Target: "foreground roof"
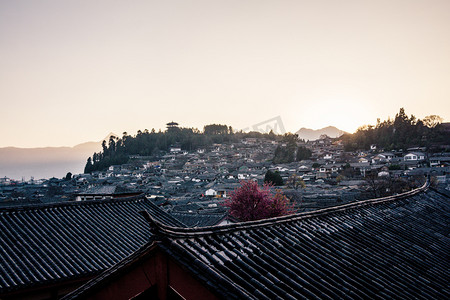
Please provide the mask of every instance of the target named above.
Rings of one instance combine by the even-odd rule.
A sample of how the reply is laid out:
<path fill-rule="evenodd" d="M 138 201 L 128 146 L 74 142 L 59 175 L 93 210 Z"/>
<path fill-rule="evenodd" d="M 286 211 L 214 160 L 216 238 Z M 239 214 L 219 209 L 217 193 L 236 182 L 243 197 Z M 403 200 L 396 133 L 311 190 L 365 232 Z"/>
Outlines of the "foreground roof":
<path fill-rule="evenodd" d="M 219 213 L 207 213 L 199 212 L 201 213 L 195 212 L 191 213 L 187 212 L 169 212 L 170 215 L 184 224 L 188 227 L 200 227 L 213 226 L 218 224 L 222 221 L 227 218 L 227 212 Z"/>
<path fill-rule="evenodd" d="M 138 194 L 142 193 L 138 191 L 133 191 L 126 188 L 120 186 L 108 185 L 103 185 L 99 186 L 95 186 L 87 188 L 83 191 L 79 193 L 76 194 L 79 195 L 112 195 L 131 194 Z"/>
<path fill-rule="evenodd" d="M 254 299 L 277 298 L 289 299 L 316 298 L 330 299 L 345 298 L 400 298 L 449 298 L 449 273 L 450 233 L 448 223 L 450 215 L 449 197 L 425 186 L 420 189 L 397 196 L 369 200 L 358 203 L 284 217 L 229 225 L 200 228 L 177 228 L 161 224 L 151 216 L 147 216 L 158 239 L 154 243 L 198 278 L 209 289 L 228 299 Z"/>
<path fill-rule="evenodd" d="M 86 201 L 34 206 L 7 208 L 0 209 L 0 294 L 28 287 L 37 287 L 52 283 L 94 275 L 114 265 L 144 245 L 151 238 L 151 229 L 138 212 L 144 210 L 148 211 L 157 221 L 174 226 L 185 226 L 161 210 L 144 197 L 131 197 L 118 200 Z"/>

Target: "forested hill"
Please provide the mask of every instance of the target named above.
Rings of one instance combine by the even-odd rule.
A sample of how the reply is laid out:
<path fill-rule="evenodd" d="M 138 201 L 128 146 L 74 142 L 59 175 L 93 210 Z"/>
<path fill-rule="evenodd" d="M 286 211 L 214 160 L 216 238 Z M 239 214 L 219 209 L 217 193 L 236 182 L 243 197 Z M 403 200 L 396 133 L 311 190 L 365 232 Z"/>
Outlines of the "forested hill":
<path fill-rule="evenodd" d="M 232 128 L 226 125 L 214 124 L 204 126 L 203 131 L 193 128 L 183 128 L 172 122 L 165 131 L 146 130 L 137 132 L 134 137 L 124 132 L 122 138 L 110 136 L 109 140 L 102 143 L 102 150 L 88 158 L 84 171 L 86 173 L 107 169 L 111 165 L 127 163 L 131 155 L 157 156 L 170 150 L 170 147 L 175 146 L 190 151 L 210 146 L 215 143 L 223 143 L 236 142 L 244 138 L 267 138 L 273 140 L 285 140 L 291 137 L 297 139 L 297 135 L 287 134 L 283 136 L 276 135 L 272 132 L 265 134 L 254 132 L 247 133 L 241 132 L 234 132 Z M 442 118 L 435 115 L 428 116 L 421 120 L 413 116 L 407 116 L 402 107 L 393 120 L 389 119 L 382 122 L 378 119 L 376 125 L 368 125 L 361 127 L 353 134 L 345 134 L 339 138 L 343 143 L 346 151 L 370 149 L 370 145 L 374 144 L 386 150 L 401 149 L 425 146 L 431 148 L 450 144 L 450 137 L 447 123 L 442 124 Z M 292 152 L 278 146 L 273 161 L 279 163 L 307 159 L 311 154 L 306 149 L 297 149 L 297 158 L 286 155 Z"/>
<path fill-rule="evenodd" d="M 394 118 L 386 120 L 382 122 L 378 118 L 376 126 L 368 125 L 361 127 L 353 134 L 345 134 L 339 138 L 344 143 L 345 151 L 362 150 L 367 150 L 373 144 L 380 148 L 387 150 L 400 149 L 406 149 L 412 147 L 427 147 L 431 148 L 450 144 L 450 135 L 446 124 L 442 124 L 442 118 L 436 115 L 431 115 L 426 117 L 422 120 L 418 119 L 412 114 L 409 118 L 402 107 Z"/>
<path fill-rule="evenodd" d="M 267 134 L 263 134 L 258 132 L 251 132 L 247 133 L 241 132 L 234 132 L 232 128 L 226 125 L 214 124 L 204 126 L 204 130 L 200 131 L 194 128 L 180 128 L 177 123 L 170 122 L 166 131 L 160 131 L 150 130 L 138 131 L 134 137 L 124 132 L 122 138 L 111 136 L 108 141 L 103 141 L 102 146 L 102 151 L 93 154 L 93 156 L 88 158 L 84 172 L 89 174 L 93 171 L 105 170 L 112 165 L 127 163 L 130 155 L 138 155 L 147 156 L 158 155 L 169 150 L 173 145 L 189 151 L 210 146 L 215 143 L 222 143 L 235 142 L 245 138 L 251 137 L 277 139 L 277 135 L 272 132 Z"/>

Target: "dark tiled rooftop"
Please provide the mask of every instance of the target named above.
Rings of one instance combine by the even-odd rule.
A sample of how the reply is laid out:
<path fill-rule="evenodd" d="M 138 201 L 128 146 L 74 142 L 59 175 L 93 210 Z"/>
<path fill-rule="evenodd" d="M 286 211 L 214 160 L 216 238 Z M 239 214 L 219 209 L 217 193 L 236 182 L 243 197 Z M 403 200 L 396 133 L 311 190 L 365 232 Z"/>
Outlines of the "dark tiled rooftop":
<path fill-rule="evenodd" d="M 116 195 L 134 193 L 136 192 L 125 188 L 120 186 L 108 185 L 99 185 L 101 186 L 96 186 L 90 187 L 79 193 L 77 194 L 84 195 Z"/>
<path fill-rule="evenodd" d="M 158 208 L 148 200 L 143 197 L 134 197 L 121 200 L 88 201 L 60 204 L 7 208 L 0 209 L 0 294 L 26 287 L 32 287 L 97 274 L 117 263 L 138 249 L 148 241 L 151 235 L 149 226 L 138 212 L 146 209 L 155 219 L 166 224 L 174 226 L 185 226 Z"/>
<path fill-rule="evenodd" d="M 202 228 L 173 228 L 159 224 L 159 246 L 193 273 L 209 288 L 225 295 L 227 299 L 270 299 L 274 298 L 291 299 L 315 298 L 330 299 L 346 298 L 351 299 L 393 298 L 398 299 L 420 298 L 427 299 L 449 299 L 449 269 L 450 233 L 448 222 L 450 215 L 449 197 L 434 190 L 407 193 L 403 196 L 378 200 L 368 200 L 358 204 L 353 204 L 280 218 L 221 226 Z"/>
<path fill-rule="evenodd" d="M 183 212 L 171 212 L 170 215 L 184 224 L 188 227 L 201 227 L 212 226 L 216 225 L 226 218 L 227 213 L 207 213 L 195 212 L 191 213 Z"/>

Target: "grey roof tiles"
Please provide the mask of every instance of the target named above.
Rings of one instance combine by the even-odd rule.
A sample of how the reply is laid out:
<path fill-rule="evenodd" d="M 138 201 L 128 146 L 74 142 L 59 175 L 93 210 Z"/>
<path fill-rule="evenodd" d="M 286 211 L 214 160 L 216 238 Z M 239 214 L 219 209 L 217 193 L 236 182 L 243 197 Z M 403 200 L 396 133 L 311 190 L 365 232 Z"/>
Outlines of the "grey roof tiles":
<path fill-rule="evenodd" d="M 73 203 L 45 205 L 0 209 L 0 294 L 26 287 L 31 287 L 73 279 L 97 274 L 120 261 L 138 249 L 148 241 L 151 235 L 149 226 L 138 212 L 142 210 L 149 211 L 153 217 L 164 223 L 176 226 L 185 226 L 158 208 L 143 196 L 119 200 L 87 201 Z"/>
<path fill-rule="evenodd" d="M 450 233 L 448 222 L 450 215 L 449 197 L 432 189 L 392 200 L 368 201 L 358 205 L 348 205 L 305 214 L 263 221 L 194 229 L 177 229 L 161 226 L 160 247 L 201 278 L 206 276 L 204 283 L 213 290 L 229 289 L 227 298 L 248 299 L 274 298 L 290 299 L 313 298 L 330 299 L 345 298 L 349 299 L 366 298 L 397 298 L 448 299 L 450 295 L 449 285 L 449 267 Z M 226 286 L 228 282 L 232 282 L 233 290 Z"/>

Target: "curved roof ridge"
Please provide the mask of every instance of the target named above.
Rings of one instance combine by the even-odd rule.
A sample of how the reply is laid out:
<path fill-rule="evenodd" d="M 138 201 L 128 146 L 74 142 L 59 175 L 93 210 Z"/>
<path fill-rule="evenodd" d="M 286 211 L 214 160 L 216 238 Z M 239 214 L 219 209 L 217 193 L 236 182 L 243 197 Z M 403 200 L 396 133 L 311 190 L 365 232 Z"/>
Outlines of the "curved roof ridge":
<path fill-rule="evenodd" d="M 52 208 L 56 207 L 79 206 L 83 206 L 99 204 L 103 203 L 107 203 L 124 202 L 138 200 L 142 199 L 146 200 L 143 193 L 142 194 L 134 196 L 127 197 L 123 197 L 112 199 L 85 200 L 81 201 L 54 202 L 48 203 L 44 203 L 24 205 L 12 206 L 0 207 L 0 213 L 11 211 L 15 211 L 30 210 Z"/>
<path fill-rule="evenodd" d="M 153 218 L 147 211 L 142 211 L 140 212 L 149 223 L 152 228 L 151 230 L 155 235 L 157 237 L 168 236 L 174 238 L 182 238 L 209 235 L 215 233 L 225 233 L 240 230 L 252 229 L 265 226 L 285 223 L 309 218 L 329 214 L 334 212 L 343 211 L 354 208 L 362 207 L 374 204 L 379 204 L 398 200 L 410 197 L 425 191 L 429 188 L 430 182 L 428 179 L 421 187 L 399 194 L 391 196 L 376 198 L 330 207 L 309 212 L 305 212 L 283 216 L 259 220 L 235 223 L 233 224 L 208 226 L 206 227 L 185 228 L 166 225 Z"/>

